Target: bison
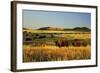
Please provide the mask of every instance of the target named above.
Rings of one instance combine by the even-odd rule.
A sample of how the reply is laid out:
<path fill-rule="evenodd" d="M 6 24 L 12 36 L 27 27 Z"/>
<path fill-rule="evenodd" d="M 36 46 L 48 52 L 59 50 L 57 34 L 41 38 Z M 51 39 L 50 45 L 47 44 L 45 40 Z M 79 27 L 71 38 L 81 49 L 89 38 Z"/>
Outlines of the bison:
<path fill-rule="evenodd" d="M 87 46 L 87 42 L 83 40 L 77 39 L 73 39 L 75 40 L 59 40 L 55 41 L 56 46 L 60 47 L 58 48 L 62 47 L 66 47 L 70 46 L 79 47 L 81 46 L 86 47 Z"/>
<path fill-rule="evenodd" d="M 57 40 L 55 43 L 57 47 L 58 45 L 59 49 L 60 47 L 69 46 L 68 41 L 61 40 Z"/>
<path fill-rule="evenodd" d="M 86 47 L 87 46 L 87 42 L 85 41 L 83 41 L 82 44 L 82 46 Z"/>
<path fill-rule="evenodd" d="M 56 46 L 58 46 L 60 48 L 62 46 L 61 41 L 55 41 Z"/>
<path fill-rule="evenodd" d="M 79 47 L 81 46 L 81 41 L 77 39 L 74 39 L 72 43 L 72 46 Z"/>

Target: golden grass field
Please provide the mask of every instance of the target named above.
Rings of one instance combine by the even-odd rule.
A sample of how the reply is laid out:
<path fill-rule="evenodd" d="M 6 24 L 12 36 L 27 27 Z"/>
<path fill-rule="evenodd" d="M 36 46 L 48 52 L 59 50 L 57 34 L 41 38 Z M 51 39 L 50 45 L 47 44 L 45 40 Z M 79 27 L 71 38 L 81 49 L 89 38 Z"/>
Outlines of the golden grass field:
<path fill-rule="evenodd" d="M 60 47 L 54 45 L 54 46 L 47 45 L 43 46 L 32 46 L 32 44 L 28 45 L 23 44 L 23 62 L 35 62 L 50 61 L 57 61 L 72 60 L 81 60 L 90 59 L 91 57 L 91 46 L 89 45 L 85 47 L 81 46 L 80 47 L 70 46 L 66 47 L 62 47 L 58 48 Z M 29 32 L 33 34 L 36 33 L 51 33 L 49 34 L 54 33 L 60 34 L 58 33 L 64 33 L 59 35 L 59 36 L 62 37 L 62 40 L 64 36 L 64 38 L 75 39 L 90 39 L 91 35 L 90 32 L 86 32 L 83 34 L 82 32 L 78 32 L 70 31 L 71 32 L 67 31 L 69 32 L 61 31 L 51 31 L 45 30 L 47 31 L 43 30 L 23 30 L 23 32 L 25 31 L 29 33 Z M 46 40 L 50 40 L 49 41 L 53 39 L 48 39 L 50 38 L 46 39 Z M 39 40 L 42 41 L 44 40 Z M 37 41 L 36 39 L 35 41 Z M 71 33 L 73 34 L 70 34 Z M 77 33 L 79 34 L 76 34 Z"/>
<path fill-rule="evenodd" d="M 90 46 L 84 47 L 61 47 L 61 48 L 54 46 L 45 46 L 37 47 L 33 47 L 29 45 L 28 46 L 24 45 L 23 48 L 24 48 L 23 51 L 23 62 L 34 62 L 49 61 L 57 61 L 72 60 L 80 60 L 84 59 L 82 60 L 86 59 L 90 59 L 91 57 L 91 51 Z"/>
<path fill-rule="evenodd" d="M 33 33 L 83 33 L 80 31 L 75 32 L 77 31 L 62 31 L 58 30 L 60 31 L 54 30 L 37 30 L 29 29 L 25 30 L 24 28 L 23 33 L 25 31 Z M 89 32 L 84 32 L 87 33 L 91 33 Z"/>

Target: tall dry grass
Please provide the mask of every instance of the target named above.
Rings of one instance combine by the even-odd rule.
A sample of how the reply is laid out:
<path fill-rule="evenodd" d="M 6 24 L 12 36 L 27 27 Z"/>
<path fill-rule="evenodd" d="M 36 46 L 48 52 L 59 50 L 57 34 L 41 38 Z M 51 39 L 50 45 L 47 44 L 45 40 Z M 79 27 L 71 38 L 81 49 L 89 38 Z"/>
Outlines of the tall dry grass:
<path fill-rule="evenodd" d="M 84 47 L 61 47 L 63 48 L 55 47 L 49 47 L 51 46 L 43 47 L 36 47 L 28 46 L 24 46 L 23 49 L 23 62 L 35 62 L 50 61 L 57 61 L 72 60 L 77 60 L 90 59 L 91 57 L 91 51 L 90 46 Z"/>

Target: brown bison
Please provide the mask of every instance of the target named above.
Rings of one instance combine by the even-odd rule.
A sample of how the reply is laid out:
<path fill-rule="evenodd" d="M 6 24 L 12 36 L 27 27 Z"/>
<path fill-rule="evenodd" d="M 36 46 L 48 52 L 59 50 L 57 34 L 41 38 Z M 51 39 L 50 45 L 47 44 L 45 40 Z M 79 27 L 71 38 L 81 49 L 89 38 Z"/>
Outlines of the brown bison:
<path fill-rule="evenodd" d="M 57 40 L 55 43 L 57 47 L 58 45 L 59 49 L 60 47 L 69 46 L 68 41 L 61 40 Z"/>
<path fill-rule="evenodd" d="M 82 46 L 86 47 L 87 46 L 87 42 L 85 41 L 83 41 L 82 44 Z"/>
<path fill-rule="evenodd" d="M 83 40 L 75 39 L 73 40 L 58 40 L 55 42 L 56 46 L 60 47 L 58 48 L 62 47 L 66 47 L 70 46 L 79 47 L 81 46 L 86 47 L 87 46 L 87 42 Z"/>
<path fill-rule="evenodd" d="M 73 46 L 80 47 L 81 46 L 86 47 L 87 46 L 87 42 L 85 40 L 79 39 L 75 39 L 73 43 Z"/>
<path fill-rule="evenodd" d="M 81 41 L 77 39 L 74 39 L 72 43 L 72 46 L 79 47 L 81 46 Z"/>

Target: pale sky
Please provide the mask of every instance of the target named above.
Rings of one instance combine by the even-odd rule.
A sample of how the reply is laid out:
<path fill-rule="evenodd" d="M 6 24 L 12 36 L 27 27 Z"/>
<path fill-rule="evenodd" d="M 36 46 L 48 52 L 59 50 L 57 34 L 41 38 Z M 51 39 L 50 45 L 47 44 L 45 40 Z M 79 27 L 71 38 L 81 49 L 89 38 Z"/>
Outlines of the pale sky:
<path fill-rule="evenodd" d="M 22 15 L 23 19 L 22 18 L 23 22 L 23 26 L 24 28 L 28 28 L 37 29 L 43 27 L 54 27 L 67 28 L 82 27 L 86 27 L 91 28 L 91 14 L 90 13 L 86 13 L 72 12 L 62 12 L 56 11 L 58 12 L 54 11 L 43 11 L 29 10 L 23 10 L 23 17 Z"/>

